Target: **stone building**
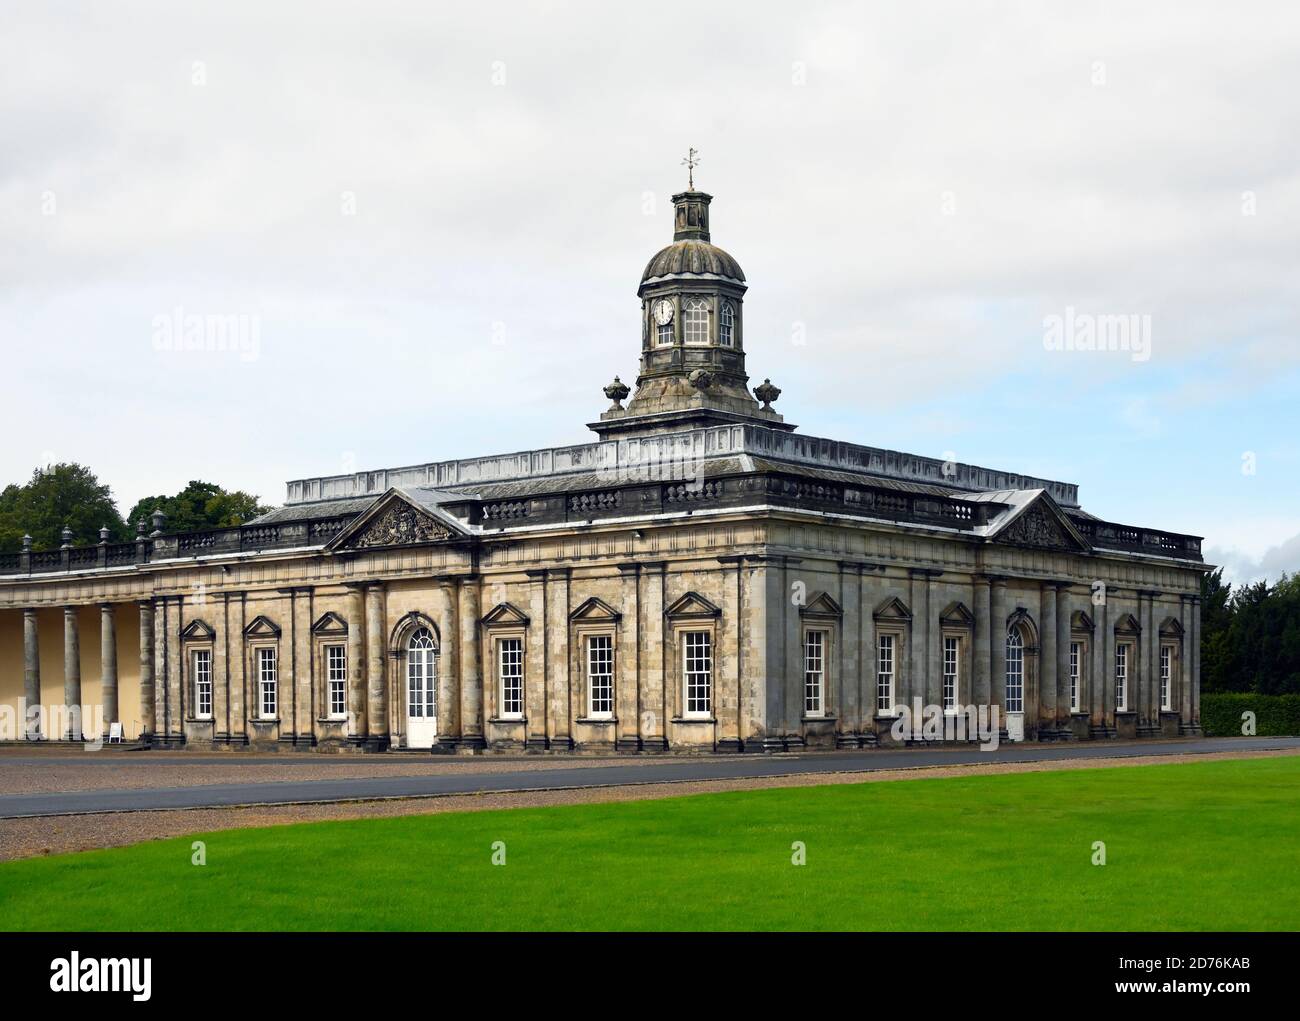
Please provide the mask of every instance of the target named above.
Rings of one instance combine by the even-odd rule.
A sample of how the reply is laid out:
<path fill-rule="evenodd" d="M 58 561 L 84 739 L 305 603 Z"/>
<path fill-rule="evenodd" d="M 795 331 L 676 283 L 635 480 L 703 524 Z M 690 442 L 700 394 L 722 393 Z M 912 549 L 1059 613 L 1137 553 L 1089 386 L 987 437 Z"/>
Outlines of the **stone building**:
<path fill-rule="evenodd" d="M 1198 733 L 1201 541 L 1192 536 L 1103 521 L 1081 509 L 1076 485 L 803 435 L 771 408 L 779 389 L 747 384 L 744 276 L 736 260 L 709 241 L 710 196 L 692 189 L 675 196 L 674 241 L 651 258 L 639 284 L 643 331 L 635 392 L 615 378 L 590 443 L 289 482 L 285 505 L 239 528 L 168 535 L 161 521 L 131 542 L 0 556 L 0 704 L 41 708 L 25 736 L 77 738 L 78 722 L 56 707 L 89 705 L 87 731 L 120 722 L 127 738 L 167 747 L 480 750 L 755 751 L 870 746 L 895 739 L 891 727 L 900 706 L 996 706 L 1010 739 L 1071 740 Z"/>

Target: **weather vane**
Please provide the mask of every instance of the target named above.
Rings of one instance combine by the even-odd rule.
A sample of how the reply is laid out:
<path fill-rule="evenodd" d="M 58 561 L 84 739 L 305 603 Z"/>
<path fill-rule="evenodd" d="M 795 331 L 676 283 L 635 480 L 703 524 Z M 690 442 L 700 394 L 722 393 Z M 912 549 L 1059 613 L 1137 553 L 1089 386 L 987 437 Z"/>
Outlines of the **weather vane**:
<path fill-rule="evenodd" d="M 692 147 L 688 151 L 688 156 L 681 161 L 681 164 L 688 167 L 688 190 L 693 190 L 693 170 L 700 162 L 696 149 Z"/>

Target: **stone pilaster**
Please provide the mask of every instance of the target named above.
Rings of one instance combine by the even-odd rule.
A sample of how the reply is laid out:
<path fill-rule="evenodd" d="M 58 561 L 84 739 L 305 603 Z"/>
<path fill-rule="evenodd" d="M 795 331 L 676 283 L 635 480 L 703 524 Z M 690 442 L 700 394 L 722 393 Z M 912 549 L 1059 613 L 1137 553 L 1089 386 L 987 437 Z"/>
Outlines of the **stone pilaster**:
<path fill-rule="evenodd" d="M 387 696 L 385 592 L 383 583 L 376 582 L 367 586 L 365 596 L 367 693 L 367 749 L 374 751 L 385 751 L 389 744 Z"/>
<path fill-rule="evenodd" d="M 742 557 L 738 555 L 719 557 L 722 596 L 721 607 L 722 612 L 718 627 L 715 671 L 716 683 L 714 713 L 717 720 L 716 745 L 718 751 L 739 752 L 742 748 L 740 719 L 740 673 L 742 666 L 742 637 L 740 632 L 742 611 Z"/>
<path fill-rule="evenodd" d="M 1158 625 L 1154 619 L 1154 593 L 1140 590 L 1137 594 L 1139 615 L 1138 620 L 1141 631 L 1137 658 L 1140 663 L 1137 691 L 1138 730 L 1138 737 L 1153 737 L 1159 734 L 1159 643 Z"/>
<path fill-rule="evenodd" d="M 1071 723 L 1070 678 L 1071 612 L 1069 585 L 1062 584 L 1056 588 L 1057 667 L 1056 718 L 1055 723 L 1057 740 L 1069 740 L 1074 737 Z M 1083 676 L 1079 680 L 1082 696 Z"/>
<path fill-rule="evenodd" d="M 111 724 L 119 720 L 118 667 L 115 611 L 111 604 L 105 603 L 100 605 L 101 627 L 101 699 L 103 707 L 103 719 L 106 737 Z"/>
<path fill-rule="evenodd" d="M 784 582 L 782 598 L 779 605 L 783 644 L 781 688 L 784 695 L 782 733 L 786 748 L 801 748 L 804 744 L 802 720 L 804 700 L 803 685 L 803 652 L 801 638 L 801 618 L 798 605 L 793 602 L 794 581 L 805 581 L 805 594 L 807 594 L 806 579 L 800 577 L 800 559 L 787 557 L 784 561 Z"/>
<path fill-rule="evenodd" d="M 550 703 L 548 709 L 548 740 L 551 748 L 567 750 L 573 747 L 572 729 L 573 709 L 570 670 L 569 614 L 571 610 L 570 599 L 570 571 L 566 568 L 549 569 L 547 577 L 548 589 L 547 654 L 548 692 Z"/>
<path fill-rule="evenodd" d="M 617 719 L 616 749 L 622 751 L 636 751 L 640 749 L 640 688 L 639 679 L 640 647 L 639 564 L 620 564 L 620 608 L 622 615 L 619 625 L 620 633 L 617 643 L 618 653 L 616 657 L 616 700 L 615 711 Z"/>
<path fill-rule="evenodd" d="M 154 605 L 151 600 L 145 600 L 138 603 L 139 615 L 139 660 L 140 694 L 141 738 L 150 737 L 156 732 L 155 683 L 155 646 Z"/>
<path fill-rule="evenodd" d="M 767 649 L 768 629 L 767 566 L 763 557 L 747 556 L 743 568 L 745 591 L 742 603 L 740 627 L 743 648 L 740 687 L 741 742 L 744 751 L 760 750 L 767 731 L 767 705 L 766 698 L 768 655 Z"/>
<path fill-rule="evenodd" d="M 348 626 L 347 643 L 349 734 L 349 743 L 363 745 L 367 734 L 368 720 L 366 627 L 365 616 L 365 595 L 363 586 L 355 585 L 349 587 L 347 599 L 347 622 Z"/>
<path fill-rule="evenodd" d="M 875 569 L 865 565 L 860 567 L 856 581 L 858 593 L 860 640 L 861 650 L 859 662 L 861 671 L 860 686 L 861 693 L 859 705 L 860 713 L 857 720 L 857 728 L 863 746 L 874 746 L 878 743 L 875 720 L 878 710 L 878 652 L 874 613 L 875 601 L 870 595 L 865 574 Z"/>
<path fill-rule="evenodd" d="M 839 566 L 839 600 L 843 615 L 833 651 L 838 661 L 834 679 L 835 700 L 832 708 L 838 718 L 836 743 L 838 747 L 859 747 L 861 742 L 862 658 L 866 652 L 859 641 L 861 608 L 860 566 L 841 562 Z"/>
<path fill-rule="evenodd" d="M 459 590 L 461 711 L 461 746 L 476 750 L 485 748 L 483 709 L 484 701 L 481 646 L 479 577 L 468 577 L 461 580 Z"/>
<path fill-rule="evenodd" d="M 990 599 L 991 603 L 990 640 L 991 704 L 998 706 L 1001 730 L 1006 731 L 1006 651 L 1008 610 L 1005 578 L 990 578 Z"/>
<path fill-rule="evenodd" d="M 529 628 L 526 643 L 525 694 L 526 734 L 525 747 L 529 750 L 539 751 L 548 748 L 546 723 L 547 691 L 548 680 L 546 659 L 547 615 L 546 570 L 533 570 L 528 572 L 529 582 Z"/>
<path fill-rule="evenodd" d="M 461 736 L 459 646 L 457 634 L 457 615 L 454 580 L 442 579 L 437 582 L 433 591 L 433 615 L 439 631 L 438 684 L 436 709 L 437 713 L 437 748 L 444 751 L 455 750 Z"/>
<path fill-rule="evenodd" d="M 668 748 L 668 732 L 670 713 L 668 702 L 669 665 L 672 660 L 665 623 L 666 599 L 666 564 L 662 562 L 642 563 L 641 586 L 644 614 L 643 629 L 645 648 L 643 656 L 641 741 L 644 750 L 664 751 Z"/>
<path fill-rule="evenodd" d="M 1105 600 L 1094 606 L 1095 615 L 1094 622 L 1095 627 L 1091 650 L 1092 670 L 1090 734 L 1093 738 L 1111 738 L 1115 736 L 1113 670 L 1114 655 L 1113 644 L 1113 632 L 1110 624 L 1107 592 Z"/>
<path fill-rule="evenodd" d="M 40 673 L 39 634 L 38 628 L 37 612 L 34 608 L 23 609 L 24 639 L 24 696 L 27 706 L 27 718 L 23 721 L 26 740 L 39 740 L 42 736 L 40 732 L 41 682 Z"/>
<path fill-rule="evenodd" d="M 1194 733 L 1201 734 L 1200 715 L 1201 672 L 1201 646 L 1202 600 L 1198 595 L 1191 600 L 1191 619 L 1190 656 L 1193 665 L 1191 678 L 1192 694 L 1192 728 Z"/>
<path fill-rule="evenodd" d="M 167 741 L 179 747 L 185 744 L 186 694 L 184 680 L 184 667 L 180 637 L 184 622 L 185 607 L 183 596 L 166 601 L 171 608 L 167 612 L 165 633 L 166 675 L 170 713 L 167 732 Z"/>
<path fill-rule="evenodd" d="M 77 610 L 75 606 L 64 607 L 64 704 L 67 721 L 62 735 L 65 740 L 76 741 L 82 740 L 83 734 L 80 720 L 81 688 L 79 629 Z"/>
<path fill-rule="evenodd" d="M 1041 612 L 1040 616 L 1037 690 L 1037 736 L 1039 740 L 1050 740 L 1056 738 L 1058 661 L 1057 650 L 1057 607 L 1058 585 L 1054 582 L 1044 582 L 1041 588 Z"/>
<path fill-rule="evenodd" d="M 992 674 L 991 651 L 991 616 L 990 581 L 986 576 L 978 575 L 973 579 L 973 613 L 975 618 L 973 628 L 973 693 L 972 702 L 978 707 L 991 705 L 991 678 Z"/>

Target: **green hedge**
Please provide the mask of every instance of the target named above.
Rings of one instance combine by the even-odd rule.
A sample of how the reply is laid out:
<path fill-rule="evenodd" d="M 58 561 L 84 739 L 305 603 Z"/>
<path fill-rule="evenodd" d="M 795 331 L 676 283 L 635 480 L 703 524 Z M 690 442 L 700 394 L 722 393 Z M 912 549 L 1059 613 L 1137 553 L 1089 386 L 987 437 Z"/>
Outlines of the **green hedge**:
<path fill-rule="evenodd" d="M 1201 693 L 1201 724 L 1206 735 L 1223 736 L 1240 736 L 1242 732 L 1242 714 L 1247 711 L 1255 712 L 1256 734 L 1260 736 L 1289 736 L 1300 735 L 1300 694 L 1268 695 L 1245 693 Z"/>

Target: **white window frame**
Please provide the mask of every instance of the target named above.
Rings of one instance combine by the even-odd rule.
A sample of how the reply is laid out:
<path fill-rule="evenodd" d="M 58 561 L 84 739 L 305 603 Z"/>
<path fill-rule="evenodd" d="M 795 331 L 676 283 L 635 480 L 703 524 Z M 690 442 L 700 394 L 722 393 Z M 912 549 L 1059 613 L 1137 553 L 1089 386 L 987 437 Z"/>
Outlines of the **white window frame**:
<path fill-rule="evenodd" d="M 1024 714 L 1025 656 L 1025 642 L 1018 628 L 1012 628 L 1007 631 L 1006 644 L 1005 710 L 1008 714 L 1015 713 Z"/>
<path fill-rule="evenodd" d="M 196 719 L 209 720 L 213 719 L 213 654 L 211 648 L 191 649 L 190 660 L 194 706 L 194 715 Z M 206 709 L 203 708 L 206 700 Z"/>
<path fill-rule="evenodd" d="M 689 298 L 683 304 L 683 343 L 689 346 L 708 346 L 711 341 L 709 325 L 710 315 L 709 301 L 704 298 Z"/>
<path fill-rule="evenodd" d="M 405 679 L 406 709 L 407 719 L 436 719 L 436 691 L 439 672 L 438 645 L 430 628 L 421 626 L 413 631 L 407 642 Z M 418 699 L 412 697 L 413 683 L 418 679 L 420 686 Z M 417 666 L 420 677 L 416 678 Z"/>
<path fill-rule="evenodd" d="M 825 715 L 825 689 L 827 658 L 829 646 L 829 631 L 819 628 L 810 628 L 804 631 L 803 642 L 804 676 L 804 716 L 809 717 L 821 717 Z"/>
<path fill-rule="evenodd" d="M 1159 652 L 1160 694 L 1160 711 L 1172 711 L 1172 698 L 1173 646 L 1165 644 L 1161 644 Z"/>
<path fill-rule="evenodd" d="M 496 642 L 497 677 L 500 702 L 500 718 L 516 720 L 524 718 L 524 641 L 522 637 L 512 635 L 498 638 Z"/>
<path fill-rule="evenodd" d="M 688 629 L 681 632 L 680 653 L 683 717 L 689 719 L 711 719 L 713 715 L 712 694 L 713 668 L 713 630 Z M 704 654 L 702 660 L 699 654 L 702 649 Z"/>
<path fill-rule="evenodd" d="M 891 716 L 896 714 L 895 697 L 898 667 L 899 636 L 893 632 L 883 632 L 877 635 L 876 650 L 876 715 Z"/>
<path fill-rule="evenodd" d="M 331 643 L 324 646 L 325 690 L 327 718 L 334 720 L 346 720 L 348 711 L 348 679 L 347 644 Z"/>
<path fill-rule="evenodd" d="M 668 346 L 672 346 L 675 341 L 674 321 L 670 320 L 667 324 L 661 324 L 655 321 L 656 341 L 656 345 L 660 347 Z"/>
<path fill-rule="evenodd" d="M 1069 652 L 1069 692 L 1070 712 L 1075 713 L 1080 711 L 1080 698 L 1081 680 L 1085 660 L 1084 643 L 1078 639 L 1070 641 Z"/>
<path fill-rule="evenodd" d="M 614 635 L 608 631 L 585 635 L 583 645 L 587 685 L 587 718 L 606 720 L 614 718 L 615 696 L 615 650 Z"/>
<path fill-rule="evenodd" d="M 953 715 L 957 713 L 959 708 L 958 701 L 961 663 L 960 650 L 960 638 L 956 635 L 944 635 L 942 639 L 942 673 L 941 694 L 942 708 L 946 714 Z"/>
<path fill-rule="evenodd" d="M 1115 707 L 1117 712 L 1128 712 L 1128 666 L 1131 660 L 1131 651 L 1134 647 L 1133 643 L 1127 642 L 1117 642 L 1115 649 L 1114 679 L 1115 687 Z"/>
<path fill-rule="evenodd" d="M 255 660 L 257 665 L 258 687 L 258 708 L 259 718 L 263 720 L 273 720 L 278 718 L 279 701 L 278 696 L 278 650 L 276 646 L 260 646 L 255 649 Z"/>
<path fill-rule="evenodd" d="M 731 348 L 735 346 L 734 340 L 735 328 L 735 311 L 734 306 L 729 300 L 724 300 L 721 304 L 719 316 L 719 342 L 721 346 Z"/>

